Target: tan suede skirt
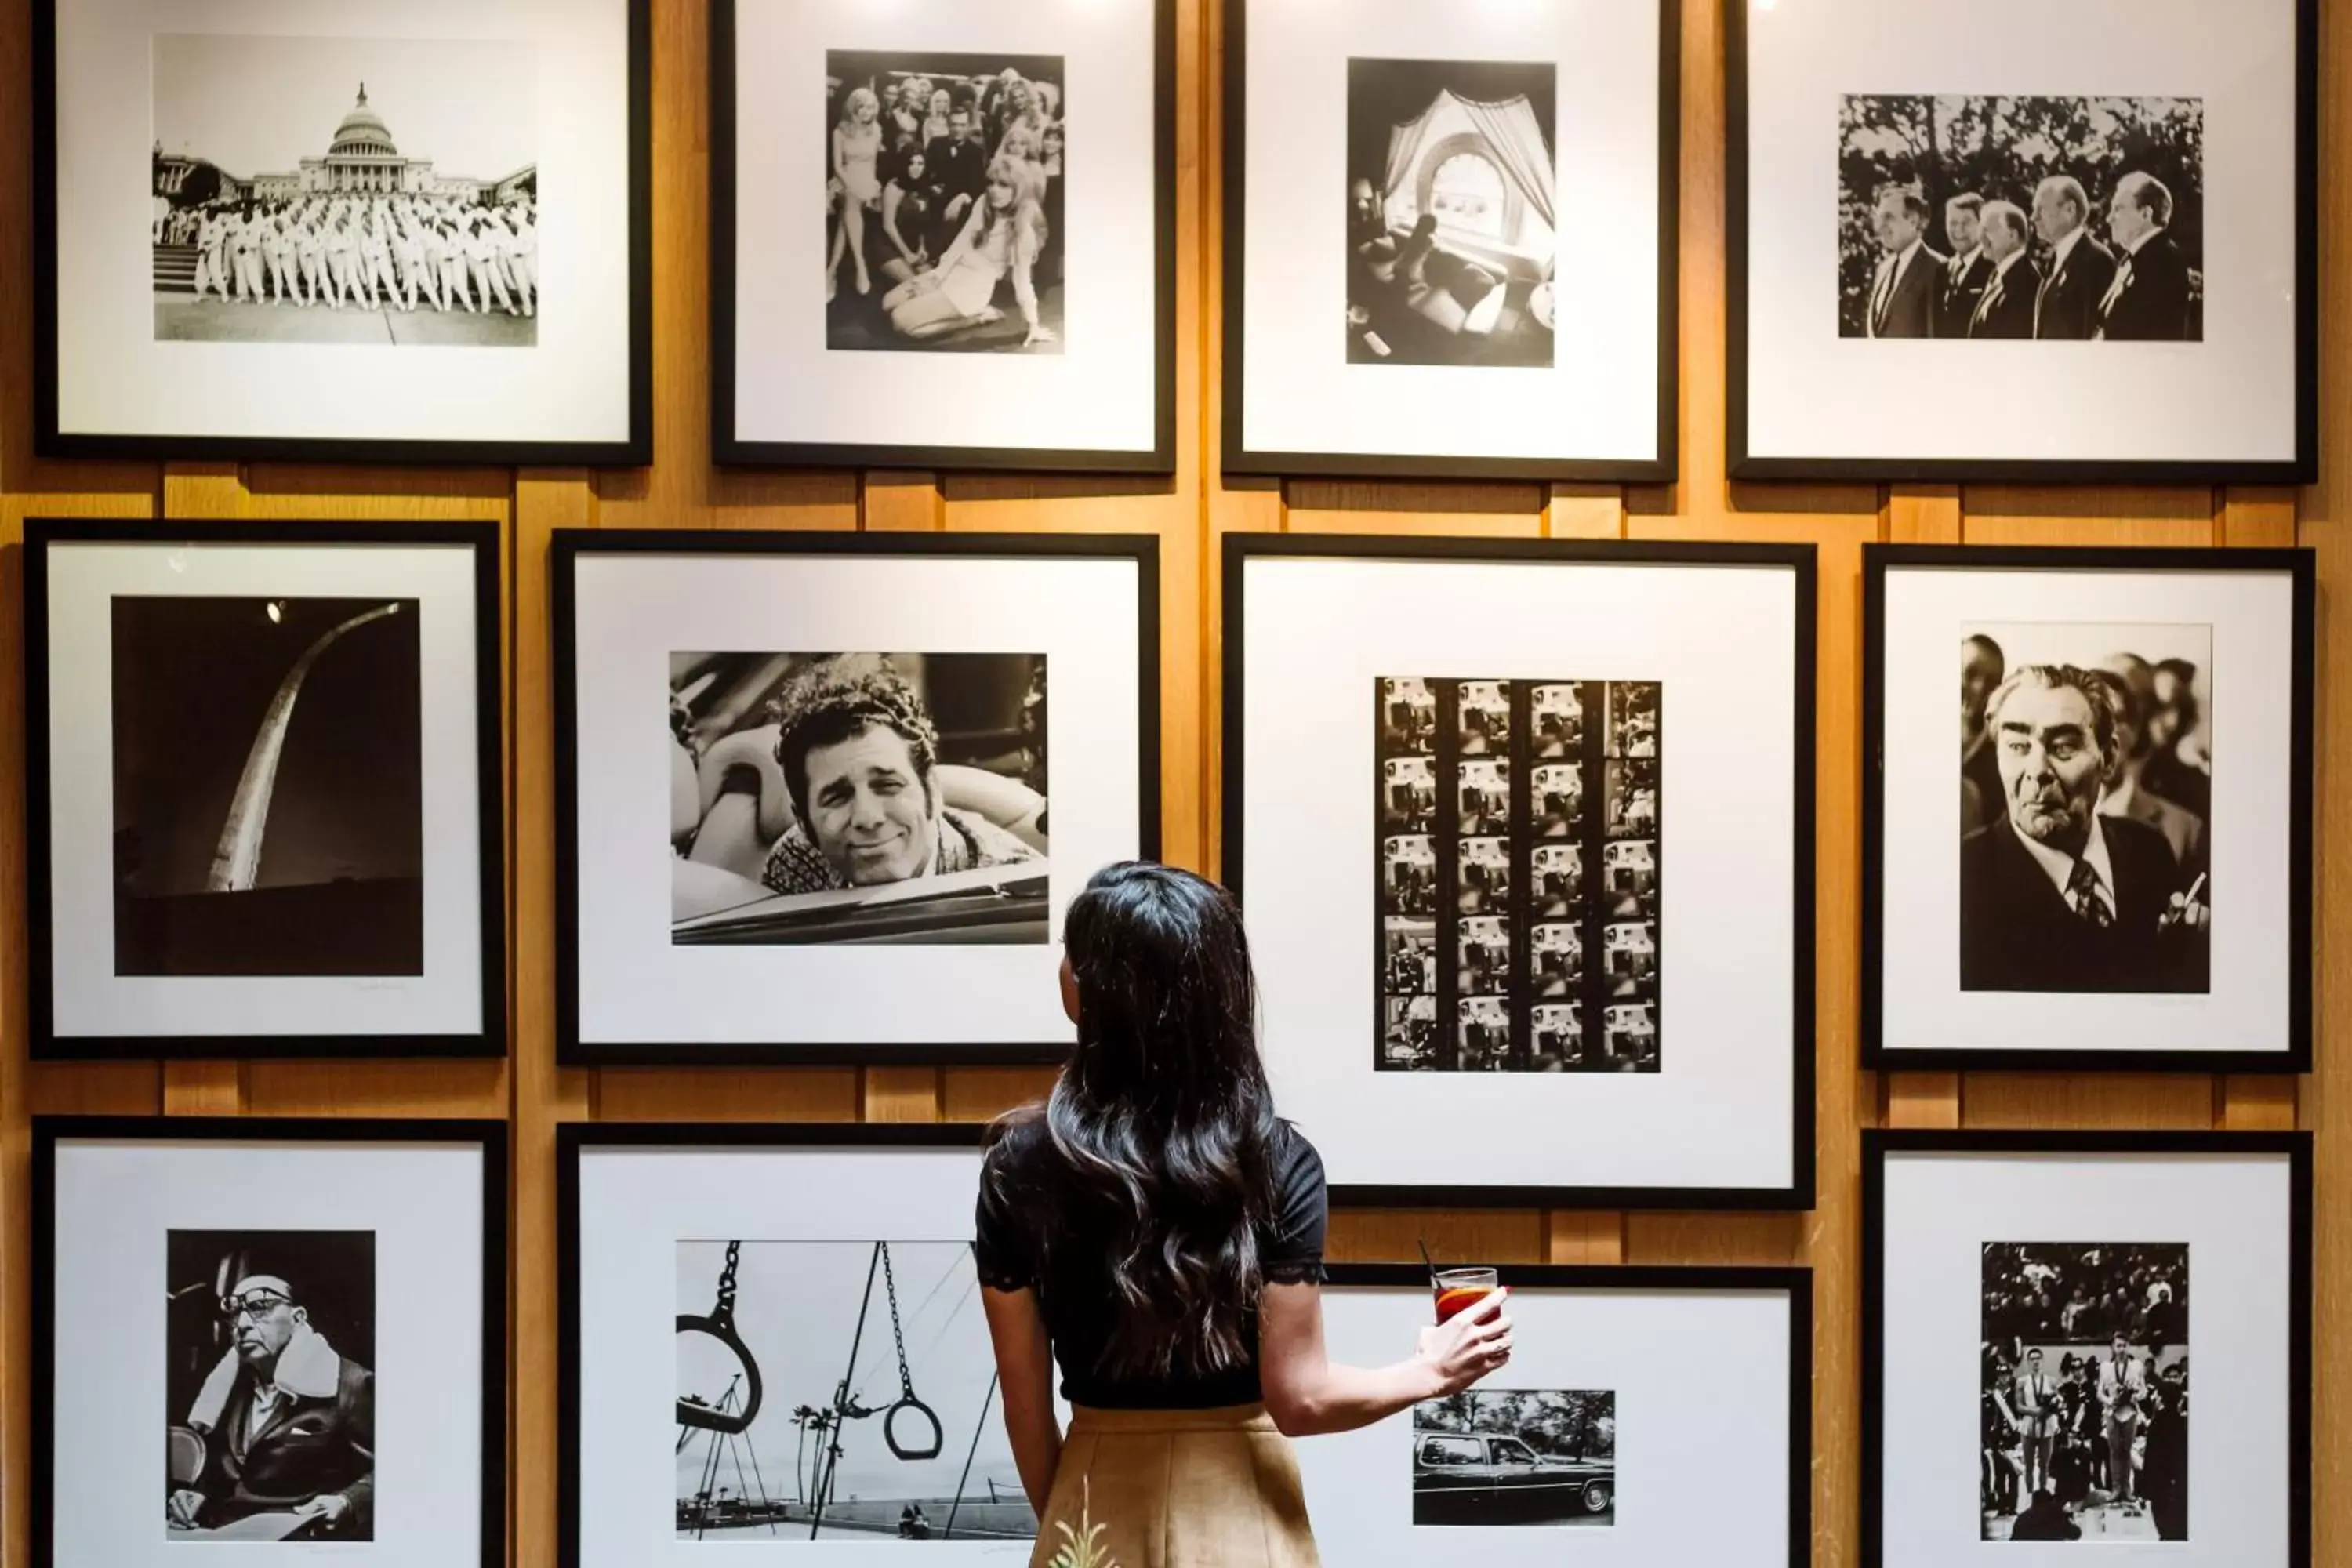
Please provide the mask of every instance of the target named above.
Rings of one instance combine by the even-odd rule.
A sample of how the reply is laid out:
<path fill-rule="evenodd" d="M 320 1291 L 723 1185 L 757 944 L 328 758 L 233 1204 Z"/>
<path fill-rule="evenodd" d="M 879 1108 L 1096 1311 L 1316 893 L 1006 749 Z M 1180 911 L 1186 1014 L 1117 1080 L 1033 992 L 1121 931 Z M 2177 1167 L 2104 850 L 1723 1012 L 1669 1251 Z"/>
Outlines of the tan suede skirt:
<path fill-rule="evenodd" d="M 1262 1405 L 1186 1411 L 1108 1411 L 1075 1406 L 1031 1568 L 1317 1568 L 1318 1558 L 1307 1517 L 1296 1455 Z M 1092 1556 L 1083 1548 L 1091 1531 Z"/>

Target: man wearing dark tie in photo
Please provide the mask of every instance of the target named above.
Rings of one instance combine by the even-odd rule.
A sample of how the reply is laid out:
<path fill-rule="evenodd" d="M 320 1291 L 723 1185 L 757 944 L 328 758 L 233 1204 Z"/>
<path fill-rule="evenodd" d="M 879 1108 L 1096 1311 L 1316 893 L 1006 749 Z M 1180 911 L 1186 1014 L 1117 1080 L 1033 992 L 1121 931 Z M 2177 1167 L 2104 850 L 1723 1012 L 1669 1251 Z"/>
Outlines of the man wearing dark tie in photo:
<path fill-rule="evenodd" d="M 2116 257 L 2085 227 L 2092 209 L 2083 184 L 2070 176 L 2057 174 L 2042 181 L 2034 196 L 2033 217 L 2036 232 L 2052 251 L 2036 304 L 2033 336 L 2039 340 L 2091 340 L 2097 326 L 2099 306 L 2115 279 Z"/>
<path fill-rule="evenodd" d="M 2208 911 L 2201 880 L 2187 884 L 2161 835 L 2137 822 L 2100 816 L 2096 805 L 2120 742 L 2108 688 L 2093 674 L 2071 666 L 2025 665 L 2012 671 L 1992 695 L 1986 711 L 2000 773 L 2004 816 L 1963 839 L 1960 848 L 1960 984 L 1964 992 L 2202 993 L 2209 989 Z"/>
<path fill-rule="evenodd" d="M 2028 220 L 2023 211 L 2009 202 L 1989 202 L 1980 214 L 1979 237 L 1990 267 L 1986 286 L 1969 321 L 1966 335 L 1975 339 L 2026 340 L 2033 336 L 2035 307 L 2041 286 L 2041 274 L 2028 253 Z"/>
<path fill-rule="evenodd" d="M 2101 300 L 2097 337 L 2109 341 L 2184 341 L 2189 337 L 2190 294 L 2189 267 L 2169 229 L 2174 205 L 2170 191 L 2153 176 L 2135 172 L 2125 175 L 2115 190 L 2108 216 L 2108 231 L 2121 252 L 2116 275 Z"/>
<path fill-rule="evenodd" d="M 1870 336 L 1874 339 L 1916 339 L 1931 337 L 1942 272 L 1948 258 L 1925 243 L 1929 211 L 1926 199 L 1916 188 L 1890 185 L 1880 192 L 1874 210 L 1874 233 L 1885 253 L 1874 277 L 1869 319 Z"/>
<path fill-rule="evenodd" d="M 949 135 L 932 140 L 926 149 L 926 166 L 936 193 L 934 209 L 939 215 L 939 234 L 950 242 L 960 230 L 971 205 L 984 190 L 986 156 L 982 143 L 981 121 L 969 101 L 959 98 L 950 110 Z M 934 249 L 933 255 L 944 254 L 944 242 Z"/>
<path fill-rule="evenodd" d="M 1945 235 L 1954 249 L 1943 268 L 1933 333 L 1937 338 L 1966 338 L 1969 322 L 1993 274 L 1993 264 L 1981 244 L 1981 215 L 1986 203 L 1980 194 L 1968 193 L 1952 198 L 1945 206 Z"/>

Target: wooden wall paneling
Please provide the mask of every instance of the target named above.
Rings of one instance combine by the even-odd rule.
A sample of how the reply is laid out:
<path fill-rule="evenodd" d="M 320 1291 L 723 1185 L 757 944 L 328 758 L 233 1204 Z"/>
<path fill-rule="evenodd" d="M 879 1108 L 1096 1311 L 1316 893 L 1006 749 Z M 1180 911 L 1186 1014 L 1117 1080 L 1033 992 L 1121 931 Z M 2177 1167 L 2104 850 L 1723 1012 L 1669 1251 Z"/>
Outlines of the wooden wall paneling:
<path fill-rule="evenodd" d="M 1587 1212 L 1556 1211 L 1546 1214 L 1544 1227 L 1545 1260 L 1551 1264 L 1614 1265 L 1627 1261 L 1627 1217 L 1622 1212 Z"/>
<path fill-rule="evenodd" d="M 1440 1265 L 1530 1264 L 1548 1262 L 1545 1215 L 1535 1210 L 1473 1211 L 1335 1209 L 1330 1215 L 1326 1254 L 1331 1261 L 1418 1261 L 1423 1245 Z"/>
<path fill-rule="evenodd" d="M 559 1122 L 588 1119 L 593 1074 L 556 1066 L 555 771 L 549 548 L 553 529 L 593 527 L 599 521 L 596 498 L 586 470 L 526 469 L 517 476 L 514 492 L 510 731 L 512 800 L 510 1081 L 513 1132 L 513 1230 L 510 1488 L 514 1562 L 522 1568 L 553 1568 L 558 1533 L 558 1417 L 556 1391 L 560 1365 L 555 1136 Z"/>
<path fill-rule="evenodd" d="M 1628 499 L 1623 487 L 1555 485 L 1549 488 L 1543 531 L 1549 538 L 1621 539 L 1625 535 Z"/>
<path fill-rule="evenodd" d="M 1987 1071 L 1968 1073 L 1963 1102 L 1964 1124 L 1972 1128 L 2139 1129 L 2211 1129 L 2215 1121 L 2213 1079 L 2202 1074 L 2095 1074 L 2009 1073 Z"/>
<path fill-rule="evenodd" d="M 941 1120 L 943 1090 L 942 1069 L 937 1068 L 874 1066 L 861 1069 L 861 1120 L 871 1122 L 935 1122 Z"/>
<path fill-rule="evenodd" d="M 2352 1343 L 2339 1305 L 2352 1297 L 2352 1206 L 2345 1202 L 2344 1173 L 2352 1167 L 2352 941 L 2346 940 L 2346 914 L 2352 905 L 2352 781 L 2345 773 L 2352 732 L 2352 162 L 2340 154 L 2352 136 L 2352 3 L 2327 0 L 2320 8 L 2320 144 L 2338 154 L 2321 161 L 2319 204 L 2305 218 L 2318 226 L 2321 255 L 2318 360 L 2321 404 L 2319 481 L 2299 497 L 2299 542 L 2315 550 L 2318 574 L 2317 703 L 2315 859 L 2319 889 L 2315 920 L 2316 1072 L 2302 1081 L 2301 1123 L 2316 1131 L 2315 1285 L 2319 1311 L 2314 1361 L 2314 1563 L 2334 1565 L 2352 1559 Z"/>
<path fill-rule="evenodd" d="M 943 1079 L 940 1120 L 952 1122 L 984 1122 L 1011 1109 L 1043 1098 L 1050 1091 L 1057 1077 L 1057 1069 L 1047 1067 L 1017 1068 L 960 1068 L 947 1069 Z"/>

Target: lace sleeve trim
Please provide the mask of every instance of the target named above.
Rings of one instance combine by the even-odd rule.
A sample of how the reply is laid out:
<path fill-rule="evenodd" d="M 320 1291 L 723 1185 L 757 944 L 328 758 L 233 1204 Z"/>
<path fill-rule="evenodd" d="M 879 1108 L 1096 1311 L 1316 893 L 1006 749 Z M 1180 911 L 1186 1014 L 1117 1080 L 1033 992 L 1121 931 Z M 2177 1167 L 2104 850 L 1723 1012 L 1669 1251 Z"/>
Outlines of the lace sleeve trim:
<path fill-rule="evenodd" d="M 1278 1261 L 1263 1267 L 1263 1279 L 1268 1284 L 1324 1284 L 1328 1279 L 1321 1258 Z"/>

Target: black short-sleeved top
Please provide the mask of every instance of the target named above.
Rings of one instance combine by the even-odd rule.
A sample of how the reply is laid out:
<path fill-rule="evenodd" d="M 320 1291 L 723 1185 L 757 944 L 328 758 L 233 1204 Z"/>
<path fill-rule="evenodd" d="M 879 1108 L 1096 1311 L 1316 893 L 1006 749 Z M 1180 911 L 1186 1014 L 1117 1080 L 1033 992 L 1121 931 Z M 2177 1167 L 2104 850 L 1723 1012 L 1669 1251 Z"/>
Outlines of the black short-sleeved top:
<path fill-rule="evenodd" d="M 1249 1358 L 1244 1366 L 1204 1377 L 1146 1380 L 1116 1378 L 1098 1370 L 1110 1329 L 1109 1237 L 1057 1232 L 1048 1257 L 1039 1232 L 1050 1205 L 1020 1201 L 1057 1174 L 1045 1152 L 1045 1132 L 1040 1121 L 1014 1125 L 990 1152 L 977 1210 L 975 1252 L 981 1282 L 999 1290 L 1035 1289 L 1062 1381 L 1061 1393 L 1071 1404 L 1106 1409 L 1197 1409 L 1251 1404 L 1261 1399 L 1255 1312 L 1249 1312 L 1241 1326 Z M 1322 1163 L 1310 1142 L 1287 1123 L 1280 1123 L 1269 1152 L 1273 1196 L 1270 1219 L 1261 1224 L 1256 1237 L 1263 1277 L 1267 1283 L 1321 1283 L 1328 1197 Z M 1001 1190 L 1014 1195 L 1000 1202 L 990 1194 Z"/>

